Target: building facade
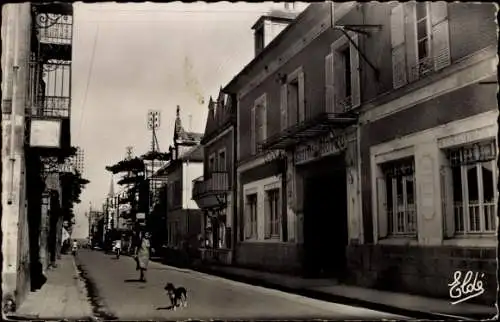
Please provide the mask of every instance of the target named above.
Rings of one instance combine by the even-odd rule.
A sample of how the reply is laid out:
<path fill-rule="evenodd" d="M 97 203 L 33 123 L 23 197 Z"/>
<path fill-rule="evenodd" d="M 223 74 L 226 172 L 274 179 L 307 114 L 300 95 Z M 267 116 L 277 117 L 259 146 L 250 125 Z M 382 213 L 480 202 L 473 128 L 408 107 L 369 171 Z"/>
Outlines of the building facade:
<path fill-rule="evenodd" d="M 3 259 L 2 282 L 3 304 L 7 299 L 20 306 L 28 291 L 39 289 L 45 280 L 45 272 L 50 264 L 54 264 L 60 254 L 63 226 L 61 173 L 65 171 L 63 165 L 65 160 L 70 154 L 70 120 L 71 92 L 70 88 L 73 15 L 71 4 L 40 4 L 24 3 L 2 6 L 2 36 L 4 47 L 2 54 L 2 169 L 2 187 L 6 187 L 2 196 L 2 222 L 3 238 L 2 249 Z"/>
<path fill-rule="evenodd" d="M 378 79 L 366 71 L 361 78 L 362 103 L 359 107 L 359 173 L 361 177 L 361 216 L 350 217 L 350 221 L 356 223 L 355 242 L 349 245 L 347 258 L 354 282 L 365 286 L 386 288 L 442 297 L 449 297 L 449 284 L 457 270 L 468 271 L 484 275 L 482 280 L 486 293 L 476 300 L 490 304 L 496 299 L 497 195 L 498 170 L 497 165 L 498 145 L 497 138 L 498 128 L 496 35 L 495 8 L 489 4 L 431 2 L 379 4 L 367 4 L 354 11 L 344 23 L 355 23 L 361 19 L 368 24 L 381 24 L 382 28 L 371 38 L 362 37 L 360 46 L 379 69 Z M 381 59 L 390 55 L 392 59 Z"/>
<path fill-rule="evenodd" d="M 331 276 L 366 287 L 385 288 L 448 298 L 448 284 L 457 270 L 478 272 L 489 283 L 485 295 L 476 301 L 492 303 L 496 297 L 495 259 L 497 223 L 497 101 L 495 9 L 489 4 L 432 2 L 384 3 L 322 3 L 311 4 L 272 41 L 223 89 L 237 98 L 237 216 L 239 220 L 236 264 L 283 271 L 299 271 L 309 276 Z"/>
<path fill-rule="evenodd" d="M 185 131 L 182 125 L 180 117 L 180 108 L 177 106 L 177 112 L 174 133 L 174 145 L 170 150 L 172 158 L 160 171 L 162 176 L 166 176 L 167 184 L 166 196 L 167 198 L 167 213 L 166 217 L 167 233 L 167 248 L 174 251 L 176 255 L 184 255 L 186 251 L 196 251 L 199 247 L 199 236 L 201 232 L 201 223 L 202 213 L 192 198 L 192 181 L 203 173 L 203 150 L 200 142 L 202 135 L 201 133 L 189 132 Z"/>
<path fill-rule="evenodd" d="M 209 110 L 204 135 L 201 141 L 204 151 L 203 175 L 193 181 L 193 198 L 203 212 L 202 229 L 202 236 L 203 242 L 201 250 L 201 255 L 203 260 L 228 264 L 232 264 L 233 247 L 234 207 L 233 196 L 235 161 L 235 112 L 231 97 L 221 91 L 215 103 L 211 97 L 208 106 Z"/>

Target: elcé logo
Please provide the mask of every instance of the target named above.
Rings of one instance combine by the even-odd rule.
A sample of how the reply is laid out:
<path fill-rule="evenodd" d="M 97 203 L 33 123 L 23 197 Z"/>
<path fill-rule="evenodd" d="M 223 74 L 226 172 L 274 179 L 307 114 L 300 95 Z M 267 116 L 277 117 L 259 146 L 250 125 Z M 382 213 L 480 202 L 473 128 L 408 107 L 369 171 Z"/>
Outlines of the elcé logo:
<path fill-rule="evenodd" d="M 449 293 L 451 299 L 456 299 L 455 301 L 450 303 L 453 305 L 457 304 L 478 296 L 484 293 L 483 282 L 481 279 L 484 277 L 484 273 L 479 274 L 478 272 L 474 273 L 472 271 L 468 271 L 462 278 L 462 271 L 455 271 L 453 277 L 454 279 L 452 283 L 448 284 L 450 288 Z"/>

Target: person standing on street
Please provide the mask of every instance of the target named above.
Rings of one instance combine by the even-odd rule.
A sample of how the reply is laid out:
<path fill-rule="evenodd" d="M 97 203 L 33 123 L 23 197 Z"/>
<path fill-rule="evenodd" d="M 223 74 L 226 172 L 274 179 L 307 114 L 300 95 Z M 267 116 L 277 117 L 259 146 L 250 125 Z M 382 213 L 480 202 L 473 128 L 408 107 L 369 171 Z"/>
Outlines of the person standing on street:
<path fill-rule="evenodd" d="M 141 239 L 135 251 L 135 256 L 137 263 L 137 268 L 140 272 L 140 282 L 146 282 L 145 275 L 149 263 L 151 247 L 150 237 L 150 233 L 147 231 Z"/>

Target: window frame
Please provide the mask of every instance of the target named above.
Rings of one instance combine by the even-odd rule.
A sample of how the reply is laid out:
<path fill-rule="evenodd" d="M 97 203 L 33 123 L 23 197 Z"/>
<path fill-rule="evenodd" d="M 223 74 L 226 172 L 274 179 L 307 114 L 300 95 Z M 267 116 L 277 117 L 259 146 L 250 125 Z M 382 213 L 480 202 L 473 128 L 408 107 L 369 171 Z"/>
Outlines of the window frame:
<path fill-rule="evenodd" d="M 498 183 L 496 158 L 498 151 L 495 140 L 488 139 L 477 142 L 465 144 L 460 146 L 449 147 L 444 149 L 446 166 L 452 171 L 454 167 L 460 170 L 461 202 L 455 201 L 453 193 L 447 201 L 452 203 L 452 205 L 443 205 L 444 212 L 451 206 L 452 216 L 446 216 L 443 212 L 444 226 L 446 227 L 451 224 L 453 228 L 452 232 L 448 232 L 447 239 L 464 238 L 491 237 L 494 236 L 497 230 L 498 220 L 497 216 L 498 196 L 496 189 Z M 483 145 L 491 144 L 495 158 L 491 157 L 485 160 L 473 160 L 465 161 L 459 160 L 457 165 L 452 164 L 451 153 L 471 149 L 475 149 L 476 144 Z M 467 171 L 474 168 L 477 182 L 478 196 L 477 205 L 479 226 L 479 230 L 471 230 L 470 204 L 469 188 Z M 494 196 L 493 201 L 484 201 L 484 182 L 482 172 L 482 168 L 483 164 L 489 164 L 491 168 L 491 177 Z M 488 206 L 493 206 L 493 213 L 488 217 L 488 221 L 492 219 L 496 222 L 490 222 L 490 230 L 485 229 L 487 217 L 484 208 Z M 451 182 L 441 182 L 446 186 L 441 187 L 442 191 L 453 191 L 454 182 L 452 173 L 450 173 L 451 177 Z M 458 226 L 463 227 L 463 230 L 459 230 Z M 462 225 L 457 225 L 459 220 Z M 457 212 L 461 207 L 461 211 Z M 451 183 L 452 187 L 448 186 Z"/>
<path fill-rule="evenodd" d="M 245 217 L 244 225 L 250 224 L 250 226 L 244 228 L 244 241 L 258 240 L 258 209 L 259 199 L 257 191 L 249 191 L 245 193 L 245 200 L 244 219 Z M 249 200 L 251 197 L 255 203 L 250 203 Z M 250 205 L 254 205 L 254 207 L 247 208 Z M 246 230 L 249 229 L 249 231 Z"/>
<path fill-rule="evenodd" d="M 305 79 L 303 67 L 301 66 L 297 68 L 286 77 L 286 82 L 285 86 L 286 90 L 286 106 L 287 124 L 287 128 L 303 122 L 306 120 L 305 93 Z M 290 89 L 293 85 L 297 89 L 296 110 L 293 114 L 291 108 Z"/>
<path fill-rule="evenodd" d="M 281 187 L 277 184 L 267 186 L 264 191 L 265 197 L 265 205 L 266 209 L 265 214 L 265 225 L 270 227 L 265 227 L 266 232 L 264 238 L 270 240 L 281 240 L 282 236 L 282 229 L 281 225 L 282 217 L 282 208 Z M 271 200 L 270 197 L 271 194 L 275 196 L 275 199 Z M 273 218 L 273 210 L 277 211 L 275 212 L 275 218 Z M 272 230 L 276 229 L 276 231 Z"/>
<path fill-rule="evenodd" d="M 353 41 L 359 48 L 359 38 L 357 34 L 349 31 L 347 33 L 352 42 L 345 35 L 342 36 L 330 45 L 330 51 L 333 56 L 332 61 L 334 90 L 333 97 L 333 106 L 334 112 L 339 113 L 347 112 L 361 105 L 361 87 L 360 60 L 359 53 L 353 44 Z M 342 70 L 342 78 L 348 73 L 345 70 L 347 66 L 343 63 L 344 59 L 343 51 L 349 50 L 349 60 L 350 78 L 349 82 L 351 90 L 351 96 L 339 98 L 339 91 L 346 92 L 346 88 L 341 88 L 339 84 L 337 84 L 338 78 L 337 68 Z M 338 64 L 343 64 L 339 66 Z"/>
<path fill-rule="evenodd" d="M 217 155 L 217 170 L 222 172 L 227 171 L 227 158 L 226 147 L 219 149 Z M 222 165 L 221 164 L 221 155 L 225 156 L 224 157 L 224 161 Z"/>
<path fill-rule="evenodd" d="M 210 174 L 214 172 L 216 163 L 216 156 L 215 152 L 212 152 L 209 156 L 208 162 L 209 161 L 208 165 L 208 169 Z"/>
<path fill-rule="evenodd" d="M 255 100 L 251 110 L 251 154 L 253 155 L 257 154 L 259 150 L 258 148 L 260 143 L 261 143 L 267 139 L 267 95 L 268 94 L 264 93 Z M 257 124 L 257 112 L 261 113 L 259 117 L 261 124 Z"/>

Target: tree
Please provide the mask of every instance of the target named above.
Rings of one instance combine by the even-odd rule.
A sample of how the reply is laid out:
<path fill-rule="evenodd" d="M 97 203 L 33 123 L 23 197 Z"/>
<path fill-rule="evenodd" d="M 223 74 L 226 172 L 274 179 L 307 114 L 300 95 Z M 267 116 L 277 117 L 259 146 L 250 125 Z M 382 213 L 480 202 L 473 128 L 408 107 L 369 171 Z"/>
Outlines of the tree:
<path fill-rule="evenodd" d="M 62 208 L 64 212 L 64 220 L 66 220 L 71 224 L 72 219 L 74 218 L 74 214 L 73 210 L 74 204 L 77 204 L 81 202 L 80 197 L 82 192 L 85 187 L 90 181 L 86 179 L 82 178 L 81 174 L 77 171 L 73 172 L 68 172 L 62 173 L 60 177 L 62 189 Z"/>

